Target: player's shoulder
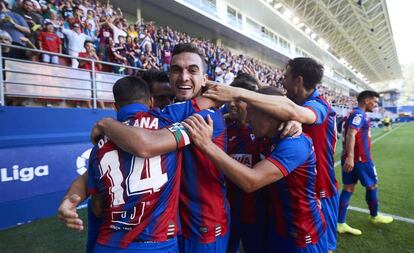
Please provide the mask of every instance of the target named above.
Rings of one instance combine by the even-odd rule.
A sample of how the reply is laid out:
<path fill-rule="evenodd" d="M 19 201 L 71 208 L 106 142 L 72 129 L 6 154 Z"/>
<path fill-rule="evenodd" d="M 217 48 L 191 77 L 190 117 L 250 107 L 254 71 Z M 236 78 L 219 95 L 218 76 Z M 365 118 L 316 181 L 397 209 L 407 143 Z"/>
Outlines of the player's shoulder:
<path fill-rule="evenodd" d="M 166 106 L 161 110 L 159 111 L 164 112 L 169 110 L 172 109 L 176 110 L 183 109 L 185 108 L 193 105 L 193 101 L 191 100 L 188 100 L 184 101 L 176 102 L 174 103 Z"/>
<path fill-rule="evenodd" d="M 363 121 L 365 117 L 365 113 L 360 110 L 356 109 L 354 109 L 350 114 L 348 118 L 347 119 L 351 124 L 355 125 L 359 125 Z"/>
<path fill-rule="evenodd" d="M 281 139 L 277 141 L 277 146 L 283 146 L 281 147 L 300 149 L 300 150 L 312 148 L 313 142 L 312 144 L 312 139 L 308 136 L 304 134 L 300 134 L 299 136 L 295 136 L 293 137 L 289 136 Z"/>

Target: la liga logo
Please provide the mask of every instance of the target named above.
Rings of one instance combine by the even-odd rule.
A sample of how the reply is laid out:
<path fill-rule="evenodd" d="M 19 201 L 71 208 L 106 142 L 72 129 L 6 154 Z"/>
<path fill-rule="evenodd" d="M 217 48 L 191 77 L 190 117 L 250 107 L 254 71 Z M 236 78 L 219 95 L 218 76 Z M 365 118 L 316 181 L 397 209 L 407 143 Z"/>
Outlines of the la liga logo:
<path fill-rule="evenodd" d="M 77 173 L 80 175 L 84 174 L 87 170 L 88 162 L 92 148 L 85 150 L 80 156 L 78 156 L 76 161 Z"/>

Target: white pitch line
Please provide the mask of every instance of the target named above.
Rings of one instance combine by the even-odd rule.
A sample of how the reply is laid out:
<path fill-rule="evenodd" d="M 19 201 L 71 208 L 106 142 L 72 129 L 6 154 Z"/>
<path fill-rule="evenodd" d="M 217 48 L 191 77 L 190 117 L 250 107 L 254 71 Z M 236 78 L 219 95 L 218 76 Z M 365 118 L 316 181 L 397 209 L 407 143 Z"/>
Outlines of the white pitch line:
<path fill-rule="evenodd" d="M 383 213 L 381 211 L 381 215 L 382 214 L 393 217 L 394 220 L 396 220 L 412 224 L 414 224 L 414 219 L 412 219 L 395 215 Z M 405 123 L 400 124 L 400 125 L 393 129 L 389 132 L 383 135 L 382 135 L 371 142 L 371 144 L 373 144 L 378 141 L 390 134 L 401 127 L 401 126 L 405 124 Z M 369 214 L 369 210 L 368 209 L 358 208 L 360 207 L 349 206 L 348 209 L 351 210 L 363 213 Z M 337 161 L 334 165 L 336 168 L 339 164 L 340 166 L 341 161 Z"/>
<path fill-rule="evenodd" d="M 412 219 L 395 215 L 391 214 L 386 214 L 388 213 L 379 212 L 382 214 L 393 217 L 394 220 L 396 220 L 408 223 L 414 224 L 414 219 Z M 357 207 L 349 206 L 348 209 L 351 210 L 363 213 L 369 214 L 369 210 Z"/>
<path fill-rule="evenodd" d="M 403 123 L 401 124 L 387 133 L 383 135 L 382 135 L 371 142 L 371 145 L 375 143 L 385 137 L 393 132 L 398 129 L 406 123 Z M 335 168 L 341 164 L 341 163 L 340 159 L 339 161 L 335 162 L 334 166 Z"/>

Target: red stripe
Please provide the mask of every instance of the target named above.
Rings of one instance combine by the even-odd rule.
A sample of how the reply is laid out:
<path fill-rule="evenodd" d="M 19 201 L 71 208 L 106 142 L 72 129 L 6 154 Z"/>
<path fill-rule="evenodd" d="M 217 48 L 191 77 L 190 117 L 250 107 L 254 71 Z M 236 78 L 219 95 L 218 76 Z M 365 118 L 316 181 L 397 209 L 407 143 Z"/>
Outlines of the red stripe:
<path fill-rule="evenodd" d="M 289 172 L 280 162 L 275 159 L 271 157 L 267 157 L 266 159 L 273 163 L 282 173 L 285 177 L 286 176 L 290 173 Z"/>

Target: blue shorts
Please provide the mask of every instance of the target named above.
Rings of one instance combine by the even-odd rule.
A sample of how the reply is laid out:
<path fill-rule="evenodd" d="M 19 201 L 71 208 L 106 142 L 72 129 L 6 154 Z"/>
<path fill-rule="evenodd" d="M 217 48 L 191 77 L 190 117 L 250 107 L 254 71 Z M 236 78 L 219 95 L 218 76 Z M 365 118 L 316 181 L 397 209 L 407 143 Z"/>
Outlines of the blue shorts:
<path fill-rule="evenodd" d="M 102 219 L 95 216 L 93 212 L 92 211 L 90 203 L 90 198 L 88 201 L 87 211 L 88 219 L 87 233 L 88 233 L 86 248 L 86 253 L 92 253 L 98 236 L 100 227 L 102 223 Z"/>
<path fill-rule="evenodd" d="M 228 246 L 227 247 L 227 252 L 232 253 L 240 253 L 241 232 L 241 225 L 237 220 L 232 218 L 231 226 L 229 234 Z"/>
<path fill-rule="evenodd" d="M 371 161 L 363 163 L 359 162 L 354 163 L 354 168 L 351 172 L 347 173 L 342 170 L 342 176 L 343 184 L 347 185 L 354 184 L 355 184 L 360 180 L 362 185 L 365 187 L 370 187 L 376 184 L 377 184 L 378 180 L 377 179 L 377 175 L 374 163 Z M 342 166 L 344 162 L 345 161 L 342 161 Z"/>
<path fill-rule="evenodd" d="M 135 242 L 131 243 L 128 247 L 124 249 L 107 246 L 102 245 L 98 243 L 95 246 L 93 253 L 119 253 L 123 252 L 128 253 L 138 253 L 142 252 L 161 253 L 179 253 L 177 239 L 176 237 L 168 240 L 164 242 Z"/>
<path fill-rule="evenodd" d="M 316 244 L 309 244 L 305 247 L 299 247 L 293 239 L 282 237 L 275 233 L 275 229 L 271 229 L 267 236 L 266 248 L 264 252 L 269 253 L 327 253 L 328 251 L 326 237 L 326 232 L 323 233 Z"/>
<path fill-rule="evenodd" d="M 326 237 L 328 246 L 328 250 L 332 250 L 332 251 L 336 250 L 337 238 L 337 220 L 339 209 L 339 196 L 337 192 L 336 193 L 336 194 L 328 198 L 323 198 L 321 199 L 322 211 L 324 215 L 326 222 L 327 226 L 326 233 Z"/>
<path fill-rule="evenodd" d="M 261 224 L 243 224 L 242 223 L 240 232 L 244 253 L 249 253 L 264 252 L 264 244 L 265 238 L 264 240 L 265 230 L 265 225 Z"/>
<path fill-rule="evenodd" d="M 214 242 L 208 243 L 203 243 L 195 241 L 191 239 L 187 239 L 182 236 L 182 235 L 178 237 L 178 242 L 180 253 L 225 253 L 227 252 L 227 248 L 229 236 L 229 232 L 226 233 L 226 234 L 222 236 L 218 236 Z"/>

